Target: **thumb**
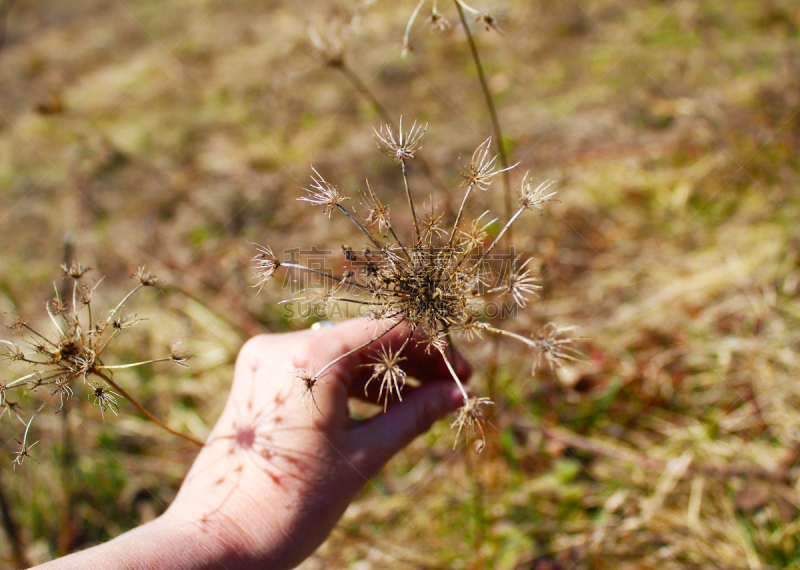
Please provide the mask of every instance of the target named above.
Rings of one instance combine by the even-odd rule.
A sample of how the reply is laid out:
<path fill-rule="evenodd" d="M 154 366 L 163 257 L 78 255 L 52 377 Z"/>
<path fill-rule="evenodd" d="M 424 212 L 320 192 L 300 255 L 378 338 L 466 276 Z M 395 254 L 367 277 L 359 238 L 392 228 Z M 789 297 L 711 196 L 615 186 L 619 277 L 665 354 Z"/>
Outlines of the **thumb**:
<path fill-rule="evenodd" d="M 363 475 L 369 478 L 377 474 L 386 462 L 418 436 L 428 431 L 435 421 L 463 406 L 463 396 L 453 381 L 436 381 L 422 386 L 404 394 L 403 400 L 394 402 L 385 413 L 380 413 L 357 426 L 351 432 L 355 448 L 353 458 Z"/>

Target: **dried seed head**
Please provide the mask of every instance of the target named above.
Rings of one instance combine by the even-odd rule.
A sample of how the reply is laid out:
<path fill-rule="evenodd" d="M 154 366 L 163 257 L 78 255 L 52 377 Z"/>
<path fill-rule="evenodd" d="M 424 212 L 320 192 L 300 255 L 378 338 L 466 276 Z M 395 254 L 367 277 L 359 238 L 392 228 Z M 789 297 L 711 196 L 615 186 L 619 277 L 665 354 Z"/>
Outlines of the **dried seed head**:
<path fill-rule="evenodd" d="M 459 325 L 458 330 L 469 341 L 483 338 L 482 337 L 482 333 L 485 329 L 485 324 L 470 316 L 465 322 Z"/>
<path fill-rule="evenodd" d="M 349 199 L 341 194 L 336 186 L 330 184 L 320 175 L 316 169 L 312 167 L 314 174 L 312 177 L 312 185 L 308 188 L 303 188 L 310 196 L 300 198 L 297 200 L 305 201 L 317 206 L 322 206 L 323 213 L 330 217 L 333 210 L 343 202 Z"/>
<path fill-rule="evenodd" d="M 405 385 L 406 381 L 406 372 L 401 369 L 399 363 L 406 358 L 401 356 L 399 351 L 394 353 L 391 348 L 382 344 L 380 351 L 376 353 L 376 363 L 366 365 L 373 367 L 373 372 L 370 378 L 365 385 L 365 394 L 372 380 L 380 379 L 380 388 L 378 400 L 384 400 L 384 410 L 385 412 L 389 400 L 394 397 L 393 394 L 397 396 L 398 400 L 402 401 L 402 397 L 401 392 Z"/>
<path fill-rule="evenodd" d="M 259 252 L 252 258 L 255 268 L 255 277 L 257 281 L 254 287 L 258 287 L 258 295 L 266 282 L 272 277 L 277 269 L 281 264 L 274 255 L 270 247 L 254 244 Z"/>
<path fill-rule="evenodd" d="M 311 404 L 321 412 L 314 398 L 313 391 L 319 379 L 317 376 L 313 375 L 302 369 L 296 369 L 294 373 L 295 378 L 301 382 L 301 386 L 303 398 L 308 406 L 310 407 Z"/>
<path fill-rule="evenodd" d="M 432 32 L 443 32 L 449 29 L 451 26 L 450 22 L 440 13 L 437 11 L 435 5 L 429 20 L 430 28 Z"/>
<path fill-rule="evenodd" d="M 10 343 L 9 341 L 9 345 L 5 352 L 0 354 L 0 358 L 6 359 L 10 362 L 16 362 L 25 360 L 25 355 L 22 350 L 20 346 L 15 343 Z"/>
<path fill-rule="evenodd" d="M 46 304 L 47 311 L 53 316 L 57 316 L 62 314 L 66 310 L 66 306 L 60 298 L 56 298 L 49 300 Z"/>
<path fill-rule="evenodd" d="M 429 243 L 431 243 L 443 236 L 447 235 L 447 233 L 440 225 L 443 218 L 443 214 L 437 214 L 431 201 L 430 211 L 425 213 L 424 217 L 421 221 L 421 229 L 422 237 Z"/>
<path fill-rule="evenodd" d="M 83 267 L 80 263 L 73 261 L 71 265 L 67 267 L 67 264 L 62 264 L 61 267 L 67 275 L 71 277 L 76 280 L 81 278 L 85 273 L 92 269 L 89 267 Z"/>
<path fill-rule="evenodd" d="M 42 375 L 39 371 L 35 371 L 33 378 L 27 381 L 28 390 L 33 391 L 40 387 L 44 384 L 44 379 Z"/>
<path fill-rule="evenodd" d="M 23 329 L 26 325 L 19 314 L 14 314 L 13 317 L 14 320 L 11 324 L 6 326 L 7 330 L 14 331 Z"/>
<path fill-rule="evenodd" d="M 486 31 L 495 31 L 502 36 L 503 34 L 500 29 L 498 25 L 497 19 L 488 13 L 484 13 L 476 16 L 476 22 L 480 22 L 483 24 Z"/>
<path fill-rule="evenodd" d="M 119 409 L 115 399 L 119 394 L 111 390 L 106 385 L 105 387 L 98 384 L 91 384 L 92 390 L 90 396 L 95 398 L 94 404 L 100 406 L 101 414 L 104 420 L 104 412 L 110 409 L 117 416 Z"/>
<path fill-rule="evenodd" d="M 506 294 L 511 295 L 515 302 L 521 307 L 525 307 L 528 295 L 536 295 L 536 291 L 542 288 L 538 283 L 538 279 L 533 274 L 531 268 L 527 267 L 532 259 L 528 259 L 518 267 L 516 265 L 520 258 L 515 259 L 511 269 L 505 279 L 501 288 Z"/>
<path fill-rule="evenodd" d="M 347 49 L 349 41 L 360 20 L 357 15 L 350 22 L 344 23 L 340 21 L 331 21 L 320 27 L 312 26 L 308 28 L 308 33 L 313 46 L 318 52 L 325 64 L 336 68 L 340 68 L 344 66 Z"/>
<path fill-rule="evenodd" d="M 427 125 L 419 126 L 414 122 L 409 130 L 404 131 L 401 116 L 398 130 L 396 136 L 393 131 L 392 126 L 387 124 L 382 126 L 380 131 L 374 129 L 374 134 L 379 148 L 387 157 L 392 158 L 395 162 L 400 163 L 414 158 L 416 151 L 422 148 L 423 140 Z"/>
<path fill-rule="evenodd" d="M 546 180 L 534 188 L 532 181 L 528 180 L 528 173 L 527 172 L 520 187 L 519 202 L 520 207 L 531 210 L 535 208 L 541 210 L 543 203 L 550 200 L 557 192 L 553 191 L 548 193 L 547 191 L 555 184 L 555 180 Z"/>
<path fill-rule="evenodd" d="M 390 207 L 382 203 L 375 195 L 372 191 L 368 180 L 367 183 L 368 194 L 364 197 L 369 209 L 368 215 L 365 221 L 365 226 L 370 226 L 377 225 L 379 233 L 383 233 L 391 227 L 390 214 Z"/>
<path fill-rule="evenodd" d="M 19 443 L 21 447 L 20 451 L 15 451 L 15 457 L 12 463 L 14 470 L 17 466 L 21 466 L 23 462 L 25 457 L 31 457 L 29 454 L 31 448 L 36 445 L 38 441 L 28 446 L 24 445 L 20 440 L 16 439 L 17 443 Z"/>
<path fill-rule="evenodd" d="M 187 352 L 179 349 L 181 343 L 177 343 L 172 345 L 170 349 L 170 359 L 176 364 L 183 367 L 188 367 L 188 362 L 191 358 L 191 355 Z"/>
<path fill-rule="evenodd" d="M 159 280 L 156 276 L 152 275 L 147 271 L 145 266 L 138 267 L 137 274 L 132 274 L 131 277 L 135 278 L 139 281 L 142 286 L 154 286 L 158 284 Z"/>
<path fill-rule="evenodd" d="M 481 222 L 482 218 L 490 212 L 486 211 L 480 215 L 477 219 L 473 220 L 467 229 L 461 231 L 462 238 L 458 244 L 466 251 L 480 247 L 484 242 L 488 236 L 488 228 L 497 220 L 496 218 L 484 223 Z"/>
<path fill-rule="evenodd" d="M 474 447 L 476 452 L 480 453 L 485 445 L 485 434 L 483 426 L 488 420 L 486 416 L 479 407 L 486 404 L 493 405 L 491 399 L 484 397 L 472 397 L 465 401 L 464 405 L 458 410 L 458 415 L 451 425 L 451 429 L 457 427 L 457 431 L 454 446 L 455 447 L 462 429 L 466 428 L 467 433 L 473 433 L 476 437 L 476 441 Z"/>
<path fill-rule="evenodd" d="M 497 160 L 497 155 L 491 155 L 490 152 L 492 137 L 489 137 L 476 148 L 468 165 L 461 168 L 461 175 L 464 180 L 464 186 L 473 186 L 485 191 L 487 190 L 493 178 L 498 175 L 515 167 L 516 164 L 500 170 L 495 170 L 495 164 Z"/>
<path fill-rule="evenodd" d="M 111 324 L 114 329 L 120 332 L 123 332 L 131 328 L 141 321 L 143 319 L 137 319 L 137 314 L 133 314 L 125 317 L 121 317 L 117 319 L 112 320 Z"/>
<path fill-rule="evenodd" d="M 574 339 L 566 334 L 575 330 L 577 326 L 564 326 L 560 327 L 551 322 L 545 325 L 542 329 L 532 337 L 538 353 L 532 367 L 533 375 L 537 372 L 544 360 L 553 371 L 556 367 L 563 368 L 565 361 L 578 361 L 582 353 L 576 349 L 570 346 Z"/>
<path fill-rule="evenodd" d="M 74 394 L 69 384 L 72 380 L 69 376 L 61 374 L 55 377 L 54 382 L 54 389 L 51 395 L 59 392 L 60 400 L 60 406 L 56 413 L 60 412 L 63 407 L 65 400 L 69 400 Z"/>

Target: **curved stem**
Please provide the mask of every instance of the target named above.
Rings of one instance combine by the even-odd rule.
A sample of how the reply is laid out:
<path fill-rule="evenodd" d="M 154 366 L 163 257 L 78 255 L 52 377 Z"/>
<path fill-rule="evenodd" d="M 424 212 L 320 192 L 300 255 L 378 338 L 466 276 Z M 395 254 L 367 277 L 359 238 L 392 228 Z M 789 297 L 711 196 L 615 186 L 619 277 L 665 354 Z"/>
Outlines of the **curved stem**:
<path fill-rule="evenodd" d="M 314 374 L 315 378 L 319 378 L 329 369 L 337 363 L 346 358 L 367 347 L 387 334 L 401 324 L 405 322 L 404 320 L 399 320 L 385 331 L 359 346 L 341 355 L 327 364 L 318 372 Z"/>
<path fill-rule="evenodd" d="M 149 412 L 113 380 L 107 375 L 95 368 L 91 372 L 102 378 L 132 404 L 143 414 L 161 428 L 177 436 L 198 446 L 202 447 L 204 443 L 192 437 L 172 429 L 164 424 Z"/>

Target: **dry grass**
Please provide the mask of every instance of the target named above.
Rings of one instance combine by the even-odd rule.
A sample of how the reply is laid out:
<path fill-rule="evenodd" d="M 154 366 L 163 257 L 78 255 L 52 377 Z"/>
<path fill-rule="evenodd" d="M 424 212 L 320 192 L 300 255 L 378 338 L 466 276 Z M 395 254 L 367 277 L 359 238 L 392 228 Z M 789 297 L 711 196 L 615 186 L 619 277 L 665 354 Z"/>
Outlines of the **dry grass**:
<path fill-rule="evenodd" d="M 560 201 L 514 236 L 539 263 L 544 289 L 531 314 L 508 325 L 523 334 L 550 320 L 581 325 L 588 361 L 529 380 L 527 358 L 512 345 L 500 344 L 493 424 L 482 456 L 451 450 L 452 435 L 444 421 L 396 460 L 347 513 L 334 535 L 304 568 L 759 568 L 798 567 L 798 345 L 800 266 L 798 141 L 800 137 L 800 12 L 789 0 L 714 2 L 508 2 L 496 12 L 503 35 L 479 33 L 477 38 L 513 161 L 542 178 L 558 178 Z M 107 305 L 124 294 L 129 274 L 146 263 L 166 284 L 135 308 L 150 324 L 121 338 L 120 358 L 148 356 L 181 339 L 196 357 L 189 372 L 153 368 L 116 378 L 169 426 L 203 437 L 222 402 L 234 357 L 243 339 L 260 330 L 279 331 L 308 324 L 282 320 L 274 288 L 253 299 L 248 266 L 250 241 L 268 242 L 275 252 L 302 243 L 332 249 L 356 239 L 345 221 L 324 224 L 297 199 L 312 164 L 344 188 L 357 188 L 367 175 L 375 186 L 403 188 L 395 166 L 375 154 L 371 131 L 382 118 L 343 74 L 320 63 L 305 29 L 335 13 L 350 18 L 349 5 L 260 3 L 78 1 L 55 7 L 33 0 L 14 4 L 0 61 L 0 309 L 36 316 L 59 276 L 65 232 L 77 236 L 76 258 L 107 275 L 98 301 Z M 194 453 L 122 404 L 120 416 L 103 422 L 88 400 L 57 416 L 37 418 L 42 439 L 22 478 L 2 470 L 2 490 L 13 505 L 28 561 L 34 562 L 111 537 L 165 508 Z M 457 181 L 457 163 L 492 132 L 465 42 L 456 26 L 438 36 L 421 27 L 410 60 L 401 59 L 402 36 L 414 3 L 379 3 L 364 13 L 347 62 L 391 114 L 430 122 L 422 155 L 445 184 Z M 414 188 L 430 188 L 440 210 L 457 212 L 460 196 L 444 196 L 421 171 L 411 172 Z M 491 374 L 494 348 L 477 345 L 471 351 L 479 386 Z M 471 214 L 504 208 L 493 192 L 482 194 Z M 4 423 L 1 438 L 14 446 L 15 428 Z M 455 24 L 458 16 L 442 2 L 438 9 Z M 402 212 L 405 197 L 399 194 L 388 206 Z M 10 565 L 13 551 L 4 537 L 2 551 Z M 66 416 L 71 445 L 63 444 Z"/>

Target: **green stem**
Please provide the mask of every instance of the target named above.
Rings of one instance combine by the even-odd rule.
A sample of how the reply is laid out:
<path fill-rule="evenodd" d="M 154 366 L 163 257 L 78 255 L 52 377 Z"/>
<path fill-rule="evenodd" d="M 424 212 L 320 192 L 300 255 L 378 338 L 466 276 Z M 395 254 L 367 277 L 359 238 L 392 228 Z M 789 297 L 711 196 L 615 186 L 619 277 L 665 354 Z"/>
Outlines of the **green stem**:
<path fill-rule="evenodd" d="M 494 132 L 498 153 L 504 170 L 508 168 L 509 164 L 495 104 L 487 81 L 474 38 L 468 24 L 461 4 L 458 0 L 454 0 L 463 27 L 465 31 L 470 49 L 477 71 L 480 83 L 489 112 Z M 506 216 L 510 217 L 512 213 L 512 194 L 510 180 L 507 169 L 502 174 L 504 183 Z M 508 239 L 512 239 L 510 231 Z"/>

